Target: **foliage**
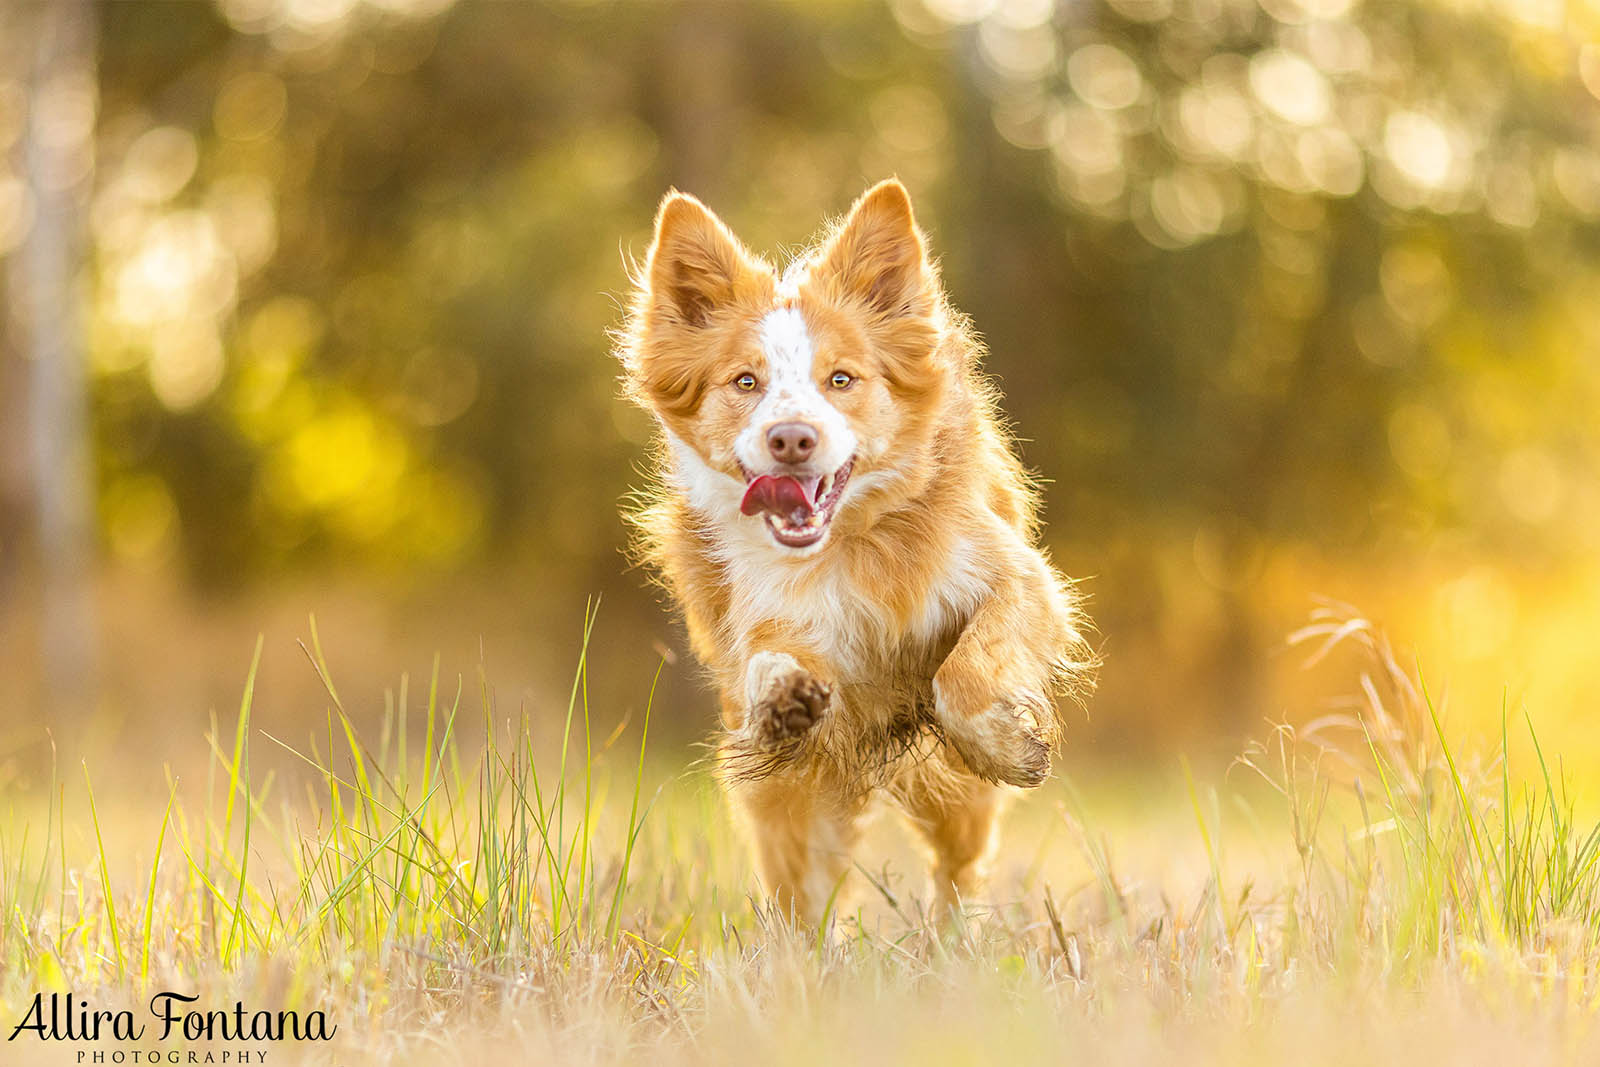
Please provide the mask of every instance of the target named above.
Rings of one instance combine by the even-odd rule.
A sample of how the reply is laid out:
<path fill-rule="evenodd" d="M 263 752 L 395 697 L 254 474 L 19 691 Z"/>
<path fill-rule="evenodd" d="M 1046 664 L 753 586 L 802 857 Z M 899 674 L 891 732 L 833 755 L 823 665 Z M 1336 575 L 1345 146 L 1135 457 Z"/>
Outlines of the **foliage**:
<path fill-rule="evenodd" d="M 1582 45 L 1586 12 L 1533 3 L 1356 5 L 1336 0 L 1131 0 L 1080 5 L 906 0 L 895 5 L 302 5 L 226 2 L 217 7 L 106 4 L 101 13 L 100 174 L 94 206 L 96 416 L 111 546 L 134 556 L 179 543 L 195 572 L 215 580 L 332 552 L 451 565 L 498 544 L 594 566 L 616 542 L 612 513 L 644 429 L 615 404 L 603 339 L 624 281 L 618 246 L 637 248 L 655 197 L 673 183 L 709 197 L 758 245 L 794 243 L 871 177 L 898 170 L 915 185 L 957 295 L 987 332 L 1035 461 L 1064 484 L 1054 503 L 1067 541 L 1109 529 L 1194 528 L 1218 582 L 1249 580 L 1265 543 L 1426 548 L 1439 529 L 1526 551 L 1530 532 L 1558 549 L 1589 544 L 1593 506 L 1575 479 L 1594 460 L 1596 220 L 1600 215 L 1600 54 Z"/>
<path fill-rule="evenodd" d="M 618 510 L 651 428 L 618 398 L 605 342 L 657 199 L 669 185 L 696 191 L 757 248 L 792 247 L 872 180 L 897 172 L 910 184 L 956 300 L 984 332 L 1028 461 L 1045 476 L 1051 546 L 1069 573 L 1091 575 L 1095 619 L 1120 642 L 1101 692 L 1107 729 L 1143 738 L 1181 695 L 1193 721 L 1238 726 L 1265 714 L 1259 653 L 1314 588 L 1370 603 L 1387 565 L 1421 576 L 1444 644 L 1480 659 L 1507 653 L 1534 574 L 1568 575 L 1596 555 L 1600 308 L 1600 56 L 1592 7 L 1555 0 L 1403 0 L 901 0 L 880 4 L 653 2 L 453 4 L 439 0 L 220 0 L 214 5 L 101 3 L 88 297 L 101 526 L 108 557 L 135 570 L 179 571 L 208 593 L 259 589 L 286 575 L 335 572 L 416 581 L 518 567 L 547 600 L 604 591 L 642 628 L 659 626 L 637 578 L 621 574 Z M 5 13 L 0 66 L 0 251 L 26 239 L 24 6 Z M 26 407 L 16 359 L 0 361 L 4 411 Z M 1568 658 L 1542 669 L 1564 691 L 1593 682 Z"/>

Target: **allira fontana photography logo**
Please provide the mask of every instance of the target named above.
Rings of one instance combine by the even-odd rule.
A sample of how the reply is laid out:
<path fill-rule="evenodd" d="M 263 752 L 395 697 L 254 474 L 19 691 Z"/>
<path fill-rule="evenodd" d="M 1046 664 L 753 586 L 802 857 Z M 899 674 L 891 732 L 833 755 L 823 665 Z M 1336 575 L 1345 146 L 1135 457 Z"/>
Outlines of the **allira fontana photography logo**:
<path fill-rule="evenodd" d="M 252 1010 L 239 1001 L 227 1008 L 199 1008 L 199 997 L 165 990 L 152 996 L 144 1015 L 127 1008 L 101 1008 L 70 993 L 37 993 L 6 1039 L 10 1042 L 25 1041 L 129 1044 L 138 1047 L 79 1049 L 76 1060 L 83 1063 L 202 1063 L 233 1064 L 266 1063 L 267 1050 L 250 1046 L 265 1043 L 331 1040 L 338 1028 L 323 1010 Z M 184 1048 L 159 1047 L 181 1042 Z"/>

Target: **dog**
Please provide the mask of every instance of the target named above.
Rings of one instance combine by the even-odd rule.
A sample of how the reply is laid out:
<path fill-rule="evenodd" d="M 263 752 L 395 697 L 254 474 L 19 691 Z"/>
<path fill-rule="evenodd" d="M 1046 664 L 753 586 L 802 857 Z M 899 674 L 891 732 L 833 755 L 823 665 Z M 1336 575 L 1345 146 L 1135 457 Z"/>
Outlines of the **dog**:
<path fill-rule="evenodd" d="M 753 844 L 758 876 L 779 912 L 816 924 L 835 900 L 871 799 L 884 793 L 903 811 L 931 852 L 935 905 L 947 911 L 980 893 L 1009 795 L 1045 782 L 1059 733 L 1058 699 L 1086 696 L 1096 663 L 1075 586 L 1054 569 L 1038 542 L 1037 493 L 998 412 L 998 392 L 980 369 L 982 349 L 966 318 L 950 305 L 903 185 L 893 178 L 874 186 L 782 272 L 751 253 L 701 201 L 675 190 L 664 198 L 617 344 L 625 395 L 652 415 L 659 431 L 652 481 L 629 510 L 635 549 L 681 611 L 692 648 L 720 694 L 719 775 Z"/>

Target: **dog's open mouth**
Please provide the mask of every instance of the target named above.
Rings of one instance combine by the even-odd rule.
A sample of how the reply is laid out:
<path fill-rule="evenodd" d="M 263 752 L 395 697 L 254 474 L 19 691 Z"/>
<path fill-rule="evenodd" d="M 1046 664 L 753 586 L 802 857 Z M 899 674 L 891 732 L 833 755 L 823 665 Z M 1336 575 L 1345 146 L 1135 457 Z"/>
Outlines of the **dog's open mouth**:
<path fill-rule="evenodd" d="M 848 461 L 833 473 L 821 475 L 753 475 L 746 471 L 747 488 L 741 503 L 741 512 L 746 515 L 762 515 L 770 532 L 779 543 L 787 547 L 801 548 L 814 544 L 824 536 L 850 475 L 853 461 Z"/>

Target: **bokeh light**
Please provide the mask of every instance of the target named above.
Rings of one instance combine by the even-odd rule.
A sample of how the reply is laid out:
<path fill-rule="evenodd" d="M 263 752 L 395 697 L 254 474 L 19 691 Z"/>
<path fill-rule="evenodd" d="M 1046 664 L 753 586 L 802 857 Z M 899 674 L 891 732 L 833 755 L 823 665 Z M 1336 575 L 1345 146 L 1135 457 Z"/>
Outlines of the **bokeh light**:
<path fill-rule="evenodd" d="M 648 461 L 649 418 L 620 402 L 609 345 L 659 196 L 674 185 L 706 198 L 752 246 L 784 259 L 872 180 L 895 173 L 909 184 L 956 305 L 975 317 L 1028 463 L 1041 473 L 1051 553 L 1084 584 L 1107 645 L 1107 668 L 1085 743 L 1134 748 L 1197 736 L 1218 746 L 1285 705 L 1296 678 L 1277 650 L 1318 593 L 1381 615 L 1470 692 L 1529 677 L 1528 699 L 1593 697 L 1600 685 L 1591 654 L 1550 619 L 1600 621 L 1581 596 L 1600 576 L 1600 115 L 1600 20 L 1589 6 L 1540 0 L 1360 4 L 1345 0 L 896 0 L 881 4 L 454 4 L 444 0 L 217 0 L 211 5 L 102 4 L 93 72 L 38 78 L 10 32 L 0 40 L 0 283 L 20 328 L 40 239 L 77 242 L 100 581 L 132 572 L 162 591 L 171 627 L 197 626 L 190 599 L 264 606 L 326 583 L 419 642 L 474 627 L 468 609 L 517 620 L 519 670 L 533 631 L 603 593 L 622 648 L 672 644 L 675 632 L 626 556 L 618 507 Z M 20 340 L 0 367 L 0 423 L 27 424 L 34 358 Z M 704 698 L 687 672 L 665 698 L 684 724 L 703 724 Z M 36 594 L 30 573 L 9 587 L 1 523 L 0 620 Z M 0 676 L 32 670 L 26 652 L 4 653 Z M 82 197 L 81 212 L 49 211 L 63 189 Z"/>

